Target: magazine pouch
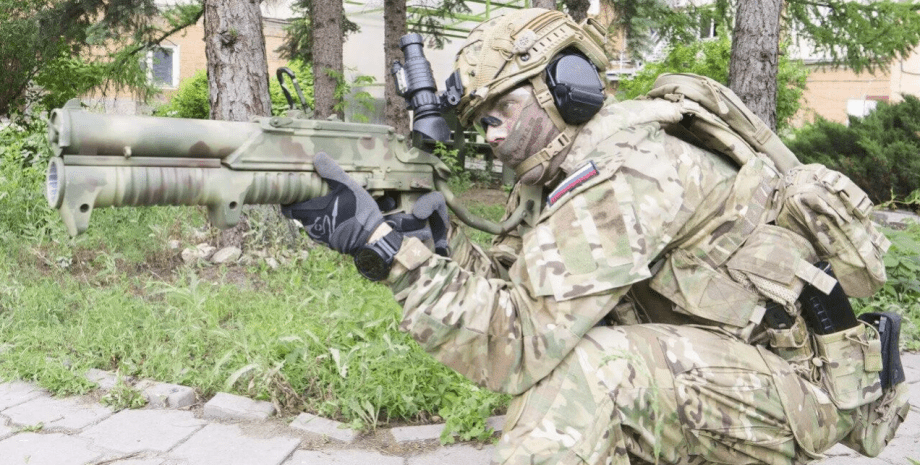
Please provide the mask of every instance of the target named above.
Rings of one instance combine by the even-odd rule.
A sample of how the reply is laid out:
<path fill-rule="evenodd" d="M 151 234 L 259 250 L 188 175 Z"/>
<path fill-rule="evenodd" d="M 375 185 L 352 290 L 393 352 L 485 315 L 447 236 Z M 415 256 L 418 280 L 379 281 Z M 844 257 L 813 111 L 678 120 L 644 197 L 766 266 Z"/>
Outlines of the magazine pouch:
<path fill-rule="evenodd" d="M 852 328 L 825 335 L 814 334 L 816 354 L 822 385 L 835 405 L 842 410 L 850 410 L 870 403 L 880 398 L 883 393 L 879 377 L 883 367 L 882 363 L 881 344 L 878 331 L 870 325 L 861 324 Z"/>

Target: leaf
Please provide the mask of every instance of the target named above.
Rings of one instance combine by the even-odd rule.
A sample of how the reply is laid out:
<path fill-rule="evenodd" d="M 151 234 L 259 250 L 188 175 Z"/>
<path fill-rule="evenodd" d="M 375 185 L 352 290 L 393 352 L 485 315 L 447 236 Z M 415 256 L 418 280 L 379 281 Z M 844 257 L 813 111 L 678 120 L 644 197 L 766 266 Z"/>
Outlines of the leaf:
<path fill-rule="evenodd" d="M 257 368 L 259 366 L 256 364 L 249 364 L 237 370 L 229 376 L 225 383 L 225 388 L 229 390 L 231 388 L 236 384 L 240 377 L 249 373 Z"/>

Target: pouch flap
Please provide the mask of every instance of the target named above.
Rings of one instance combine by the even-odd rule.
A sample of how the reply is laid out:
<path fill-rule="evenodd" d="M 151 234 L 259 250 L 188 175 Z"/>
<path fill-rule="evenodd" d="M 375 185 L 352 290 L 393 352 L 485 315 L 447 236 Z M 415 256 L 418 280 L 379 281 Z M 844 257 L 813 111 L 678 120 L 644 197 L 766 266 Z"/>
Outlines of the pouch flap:
<path fill-rule="evenodd" d="M 650 283 L 650 287 L 679 306 L 677 310 L 712 321 L 737 327 L 743 327 L 753 320 L 759 320 L 763 314 L 759 295 L 745 288 L 727 276 L 713 269 L 703 261 L 686 251 L 678 249 L 671 253 L 662 269 L 654 277 Z"/>

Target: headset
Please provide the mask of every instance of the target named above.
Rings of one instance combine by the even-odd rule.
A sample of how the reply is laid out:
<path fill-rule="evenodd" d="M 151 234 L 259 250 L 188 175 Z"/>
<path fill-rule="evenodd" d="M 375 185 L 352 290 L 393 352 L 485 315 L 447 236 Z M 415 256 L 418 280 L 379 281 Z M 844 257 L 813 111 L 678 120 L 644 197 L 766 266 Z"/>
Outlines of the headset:
<path fill-rule="evenodd" d="M 568 48 L 556 55 L 545 69 L 545 77 L 546 83 L 553 97 L 555 105 L 566 124 L 576 125 L 586 122 L 602 108 L 605 99 L 604 86 L 599 77 L 597 67 L 585 56 L 573 48 Z"/>

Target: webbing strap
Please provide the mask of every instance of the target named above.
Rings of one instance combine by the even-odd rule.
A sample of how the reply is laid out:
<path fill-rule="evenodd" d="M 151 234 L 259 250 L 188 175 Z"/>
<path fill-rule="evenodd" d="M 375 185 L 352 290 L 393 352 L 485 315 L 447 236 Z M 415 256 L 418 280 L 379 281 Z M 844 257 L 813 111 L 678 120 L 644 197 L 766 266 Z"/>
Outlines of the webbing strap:
<path fill-rule="evenodd" d="M 567 147 L 572 141 L 580 126 L 569 126 L 561 133 L 549 144 L 539 152 L 526 159 L 514 169 L 519 178 L 537 166 L 543 165 L 544 170 L 539 182 L 544 182 L 549 175 L 548 169 L 549 161 Z"/>

